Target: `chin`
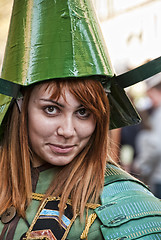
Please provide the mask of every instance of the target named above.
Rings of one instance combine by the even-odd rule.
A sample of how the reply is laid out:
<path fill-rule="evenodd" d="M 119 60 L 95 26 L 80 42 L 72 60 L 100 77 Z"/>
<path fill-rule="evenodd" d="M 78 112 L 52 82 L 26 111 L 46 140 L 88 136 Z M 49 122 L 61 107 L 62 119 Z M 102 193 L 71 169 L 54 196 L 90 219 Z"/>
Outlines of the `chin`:
<path fill-rule="evenodd" d="M 63 162 L 61 158 L 61 160 L 57 160 L 57 162 L 54 158 L 53 162 L 50 158 L 50 160 L 47 160 L 45 161 L 53 165 L 58 166 L 64 166 L 69 164 L 73 159 L 72 157 L 72 160 L 64 160 Z"/>

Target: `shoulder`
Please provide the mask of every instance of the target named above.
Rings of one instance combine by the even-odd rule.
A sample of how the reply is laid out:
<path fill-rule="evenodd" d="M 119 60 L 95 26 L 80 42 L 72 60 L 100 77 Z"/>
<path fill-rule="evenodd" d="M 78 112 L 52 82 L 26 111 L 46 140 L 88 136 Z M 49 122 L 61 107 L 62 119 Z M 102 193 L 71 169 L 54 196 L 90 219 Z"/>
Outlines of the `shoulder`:
<path fill-rule="evenodd" d="M 160 224 L 161 220 L 161 201 L 153 195 L 145 185 L 141 182 L 132 176 L 121 169 L 113 165 L 107 165 L 107 172 L 105 178 L 105 185 L 103 191 L 101 195 L 101 199 L 102 205 L 98 208 L 95 211 L 102 224 L 101 229 L 103 235 L 105 239 L 125 239 L 123 238 L 132 239 L 149 239 L 149 235 L 153 239 L 161 239 L 161 228 Z"/>

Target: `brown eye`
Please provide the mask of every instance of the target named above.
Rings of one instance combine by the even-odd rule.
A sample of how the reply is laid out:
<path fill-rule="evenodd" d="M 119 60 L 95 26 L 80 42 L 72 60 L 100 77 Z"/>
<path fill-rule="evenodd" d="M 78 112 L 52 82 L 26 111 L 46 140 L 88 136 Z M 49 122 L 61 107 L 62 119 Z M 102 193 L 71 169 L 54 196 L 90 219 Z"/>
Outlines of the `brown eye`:
<path fill-rule="evenodd" d="M 58 113 L 59 111 L 58 107 L 52 105 L 50 106 L 46 106 L 44 109 L 45 112 L 50 115 L 54 115 Z"/>
<path fill-rule="evenodd" d="M 55 109 L 56 108 L 52 106 L 48 106 L 50 107 L 47 107 L 48 112 L 53 112 Z"/>
<path fill-rule="evenodd" d="M 77 113 L 80 118 L 89 118 L 87 117 L 91 114 L 90 113 L 86 108 L 82 108 L 78 110 Z"/>

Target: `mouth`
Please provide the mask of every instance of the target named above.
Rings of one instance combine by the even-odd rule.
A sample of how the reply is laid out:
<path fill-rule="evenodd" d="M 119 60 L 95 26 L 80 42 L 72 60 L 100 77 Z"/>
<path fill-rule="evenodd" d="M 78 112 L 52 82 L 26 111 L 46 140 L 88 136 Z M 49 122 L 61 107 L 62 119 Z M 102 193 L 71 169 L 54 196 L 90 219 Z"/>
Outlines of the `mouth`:
<path fill-rule="evenodd" d="M 75 145 L 61 145 L 49 144 L 49 146 L 52 152 L 56 153 L 57 154 L 65 154 L 69 153 L 74 149 Z"/>

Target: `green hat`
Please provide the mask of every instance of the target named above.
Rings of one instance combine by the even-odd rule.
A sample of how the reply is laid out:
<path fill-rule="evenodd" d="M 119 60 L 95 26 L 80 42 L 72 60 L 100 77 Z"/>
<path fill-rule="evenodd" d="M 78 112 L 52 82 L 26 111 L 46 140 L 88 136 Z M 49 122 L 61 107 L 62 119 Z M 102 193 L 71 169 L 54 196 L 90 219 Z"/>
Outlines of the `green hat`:
<path fill-rule="evenodd" d="M 114 73 L 111 66 L 110 61 L 101 32 L 95 12 L 90 0 L 62 0 L 58 1 L 50 0 L 15 0 L 14 2 L 8 38 L 1 75 L 0 86 L 0 125 L 5 115 L 13 96 L 15 99 L 19 93 L 20 86 L 25 86 L 42 81 L 51 79 L 68 78 L 75 78 L 75 80 L 80 77 L 90 77 L 98 79 L 110 93 L 108 94 L 111 108 L 111 128 L 115 128 L 138 123 L 140 120 L 135 110 L 126 95 L 122 87 L 118 85 L 113 77 Z"/>

